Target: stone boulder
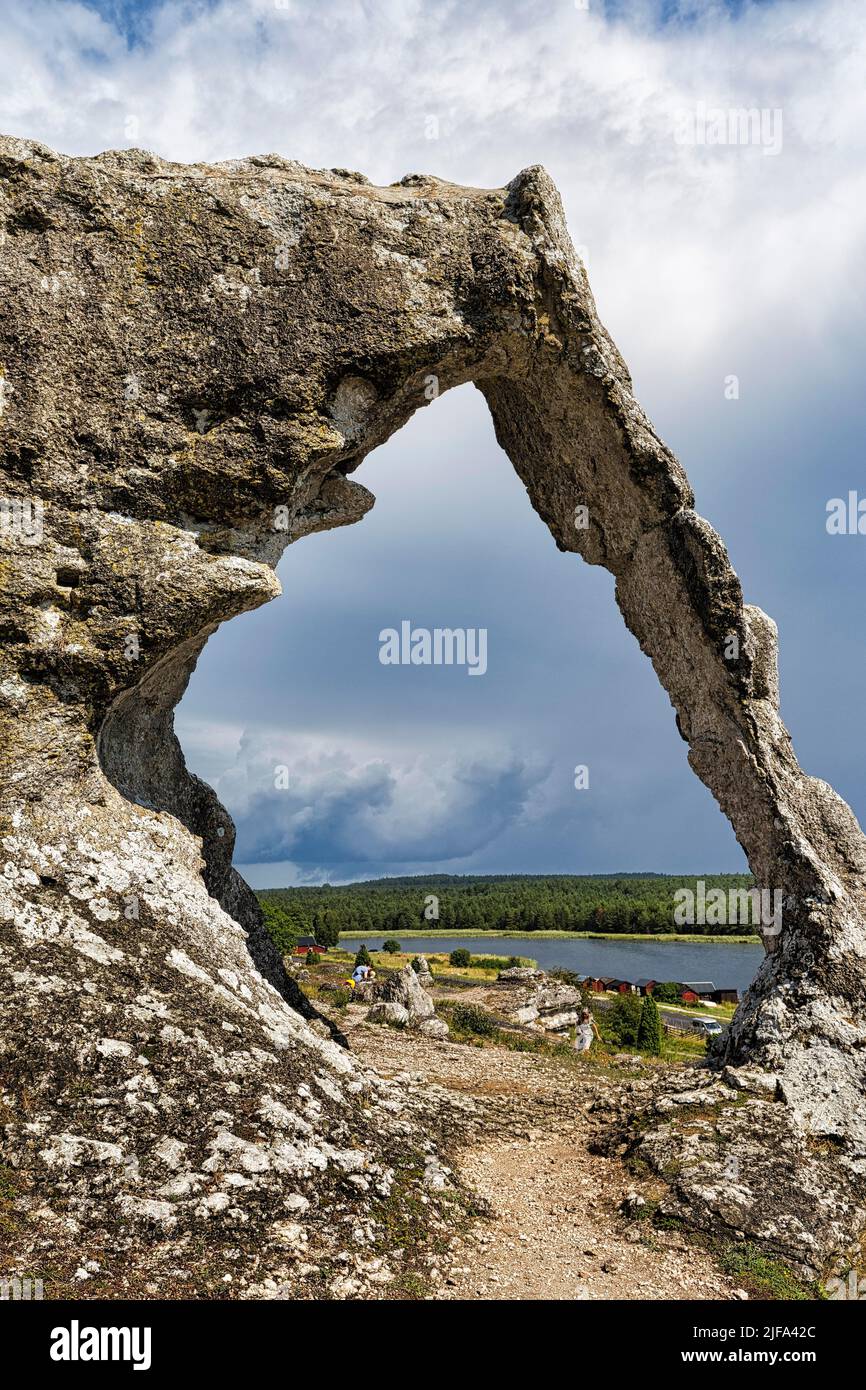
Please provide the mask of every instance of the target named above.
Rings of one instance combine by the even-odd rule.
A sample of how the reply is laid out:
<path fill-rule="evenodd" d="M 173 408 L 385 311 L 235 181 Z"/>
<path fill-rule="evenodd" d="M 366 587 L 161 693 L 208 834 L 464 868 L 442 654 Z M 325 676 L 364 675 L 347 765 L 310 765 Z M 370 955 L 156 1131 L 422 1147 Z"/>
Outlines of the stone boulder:
<path fill-rule="evenodd" d="M 503 1015 L 508 1021 L 522 1025 L 528 1025 L 535 1022 L 539 1016 L 539 1010 L 534 1002 L 527 1002 L 514 1007 L 503 1009 Z"/>
<path fill-rule="evenodd" d="M 438 1040 L 442 1040 L 448 1037 L 449 1033 L 449 1026 L 444 1020 L 438 1017 L 432 1017 L 421 1020 L 416 1029 L 425 1036 Z"/>
<path fill-rule="evenodd" d="M 547 978 L 544 971 L 531 967 L 511 967 L 498 973 L 497 980 L 501 982 L 509 983 L 526 982 Z"/>
<path fill-rule="evenodd" d="M 377 999 L 387 1001 L 397 1001 L 406 1008 L 413 1023 L 435 1015 L 435 1007 L 432 999 L 420 982 L 418 976 L 409 963 L 400 970 L 381 982 L 377 988 Z"/>
<path fill-rule="evenodd" d="M 368 1020 L 389 1022 L 424 1031 L 427 1036 L 447 1037 L 448 1027 L 444 1021 L 436 1018 L 435 1004 L 410 963 L 375 986 L 376 999 L 367 1015 Z"/>
<path fill-rule="evenodd" d="M 497 1004 L 498 1009 L 509 1022 L 525 1026 L 533 1026 L 546 1031 L 562 1031 L 576 1024 L 582 1001 L 580 989 L 551 978 L 544 971 L 521 968 L 502 972 L 498 975 L 497 984 L 506 988 L 510 997 L 506 1002 Z"/>
<path fill-rule="evenodd" d="M 541 1015 L 552 1015 L 564 1009 L 575 1008 L 581 1006 L 582 998 L 580 990 L 574 986 L 554 981 L 548 983 L 539 982 L 535 995 L 535 1003 Z"/>
<path fill-rule="evenodd" d="M 629 1155 L 665 1179 L 669 1187 L 658 1212 L 721 1240 L 758 1239 L 773 1257 L 781 1257 L 809 1281 L 848 1269 L 828 1259 L 828 1252 L 844 1250 L 852 1231 L 861 1228 L 865 1217 L 861 1186 L 840 1179 L 832 1150 L 817 1146 L 809 1132 L 791 1125 L 789 1110 L 768 1085 L 765 1073 L 744 1075 L 731 1067 L 720 1074 L 687 1072 L 658 1075 L 601 1091 L 590 1110 L 590 1123 L 599 1125 L 591 1144 L 594 1151 L 619 1156 Z M 632 1072 L 638 1059 L 623 1053 L 622 1064 Z"/>
<path fill-rule="evenodd" d="M 557 1013 L 541 1015 L 539 1022 L 546 1031 L 555 1032 L 565 1031 L 577 1024 L 580 1012 L 576 1010 L 565 1010 Z"/>
<path fill-rule="evenodd" d="M 418 963 L 417 968 L 414 964 L 412 967 L 415 973 L 419 983 L 426 990 L 430 990 L 433 986 L 433 977 L 427 960 L 424 955 L 420 955 L 416 957 Z"/>
<path fill-rule="evenodd" d="M 401 1027 L 409 1026 L 410 1020 L 410 1014 L 408 1009 L 401 1003 L 396 1000 L 385 1000 L 373 1004 L 369 1010 L 367 1017 L 370 1021 L 382 1022 Z"/>

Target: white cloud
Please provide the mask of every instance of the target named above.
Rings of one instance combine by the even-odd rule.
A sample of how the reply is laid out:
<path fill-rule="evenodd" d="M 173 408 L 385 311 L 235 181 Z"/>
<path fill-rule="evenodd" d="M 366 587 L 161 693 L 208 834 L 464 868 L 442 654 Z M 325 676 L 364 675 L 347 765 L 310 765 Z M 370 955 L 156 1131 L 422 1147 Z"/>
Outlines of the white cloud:
<path fill-rule="evenodd" d="M 827 334 L 849 311 L 852 286 L 863 286 L 862 245 L 866 230 L 865 144 L 866 88 L 862 81 L 866 36 L 857 7 L 842 0 L 752 5 L 736 20 L 718 3 L 680 7 L 689 23 L 653 25 L 657 4 L 631 3 L 631 22 L 607 21 L 600 3 L 583 13 L 570 3 L 421 3 L 417 1 L 296 0 L 286 9 L 269 0 L 233 0 L 215 4 L 164 4 L 153 11 L 149 42 L 129 46 L 88 7 L 59 0 L 25 0 L 6 15 L 0 67 L 0 126 L 75 154 L 135 144 L 184 161 L 275 151 L 312 165 L 349 165 L 384 183 L 417 169 L 482 186 L 505 182 L 526 164 L 545 163 L 560 186 L 575 242 L 588 247 L 588 267 L 603 316 L 634 369 L 639 392 L 664 401 L 711 358 L 727 357 L 716 369 L 744 374 L 770 342 L 788 378 L 803 365 L 786 363 L 794 336 Z M 782 108 L 784 152 L 768 158 L 760 147 L 688 147 L 673 140 L 678 115 L 701 101 L 709 106 Z M 438 122 L 438 139 L 427 139 L 430 116 Z"/>
<path fill-rule="evenodd" d="M 415 168 L 482 185 L 504 182 L 528 162 L 545 162 L 562 187 L 576 241 L 588 244 L 590 268 L 614 325 L 643 350 L 663 311 L 667 336 L 690 356 L 739 320 L 744 304 L 786 305 L 803 325 L 828 311 L 826 291 L 841 293 L 863 234 L 864 30 L 857 6 L 837 0 L 803 6 L 798 0 L 751 7 L 736 21 L 719 5 L 704 5 L 705 20 L 656 27 L 653 5 L 634 4 L 631 23 L 607 21 L 598 5 L 585 14 L 570 4 L 423 4 L 415 0 L 379 0 L 378 4 L 309 0 L 281 10 L 270 0 L 239 0 L 211 5 L 165 4 L 153 12 L 150 42 L 127 48 L 115 30 L 82 4 L 29 0 L 4 17 L 0 124 L 73 153 L 136 144 L 179 159 L 213 159 L 273 150 L 314 165 L 352 165 L 385 183 Z M 676 114 L 697 104 L 782 108 L 785 147 L 776 159 L 758 148 L 696 149 L 675 144 Z M 799 305 L 791 292 L 799 269 L 809 265 L 822 293 Z M 427 139 L 429 116 L 438 120 L 438 139 Z"/>
<path fill-rule="evenodd" d="M 324 736 L 291 736 L 282 731 L 258 729 L 241 736 L 235 763 L 214 779 L 215 789 L 232 809 L 238 832 L 237 857 L 244 862 L 292 861 L 297 864 L 380 864 L 411 861 L 428 863 L 465 857 L 488 845 L 520 821 L 529 797 L 550 769 L 489 743 L 483 750 L 475 742 L 465 748 L 437 747 L 434 737 L 423 751 L 391 749 L 387 761 L 356 740 L 342 739 L 338 745 Z"/>
<path fill-rule="evenodd" d="M 82 4 L 26 0 L 5 17 L 0 74 L 0 126 L 77 154 L 137 144 L 174 159 L 215 159 L 273 150 L 315 166 L 356 166 L 381 183 L 418 169 L 486 186 L 503 183 L 527 163 L 545 162 L 562 190 L 574 239 L 584 246 L 603 316 L 642 377 L 658 385 L 726 342 L 741 371 L 757 337 L 824 332 L 849 302 L 852 281 L 862 285 L 861 252 L 866 222 L 863 164 L 866 92 L 862 79 L 866 34 L 857 7 L 840 0 L 749 5 L 737 20 L 718 4 L 682 6 L 689 23 L 653 24 L 659 6 L 634 0 L 629 22 L 606 20 L 600 4 L 583 13 L 570 3 L 424 4 L 414 1 L 297 0 L 284 10 L 270 0 L 233 0 L 211 5 L 166 3 L 153 11 L 148 42 L 127 47 L 116 31 Z M 699 104 L 782 110 L 783 152 L 769 158 L 759 146 L 712 148 L 676 144 L 677 115 Z M 438 122 L 438 139 L 428 139 L 430 116 Z"/>

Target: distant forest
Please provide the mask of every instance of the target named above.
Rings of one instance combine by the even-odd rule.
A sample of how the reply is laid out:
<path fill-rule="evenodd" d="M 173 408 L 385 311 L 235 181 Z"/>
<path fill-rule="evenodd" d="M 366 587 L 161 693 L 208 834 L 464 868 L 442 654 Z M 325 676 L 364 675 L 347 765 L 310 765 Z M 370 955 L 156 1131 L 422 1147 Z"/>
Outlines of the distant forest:
<path fill-rule="evenodd" d="M 685 930 L 693 934 L 736 935 L 745 931 L 741 925 L 677 927 L 674 923 L 674 894 L 680 887 L 695 890 L 696 878 L 654 874 L 617 874 L 585 876 L 469 876 L 437 875 L 378 879 L 344 885 L 261 890 L 258 894 L 270 932 L 283 950 L 289 949 L 298 935 L 314 935 L 321 945 L 334 945 L 342 931 L 370 931 L 397 937 L 409 930 L 459 930 L 467 933 L 517 931 L 557 931 L 662 934 Z M 706 888 L 751 888 L 755 882 L 750 875 L 706 875 Z"/>

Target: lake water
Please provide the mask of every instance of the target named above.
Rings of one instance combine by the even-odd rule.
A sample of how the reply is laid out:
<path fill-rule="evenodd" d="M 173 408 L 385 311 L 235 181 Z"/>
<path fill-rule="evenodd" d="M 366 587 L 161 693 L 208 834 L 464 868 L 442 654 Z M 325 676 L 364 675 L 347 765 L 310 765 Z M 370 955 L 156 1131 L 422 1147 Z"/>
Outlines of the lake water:
<path fill-rule="evenodd" d="M 748 988 L 764 956 L 763 946 L 746 944 L 690 943 L 657 941 L 561 940 L 499 937 L 491 933 L 482 936 L 408 937 L 402 942 L 405 950 L 426 953 L 442 953 L 465 947 L 474 955 L 523 956 L 534 958 L 542 968 L 564 967 L 581 974 L 615 977 L 633 981 L 642 978 L 662 980 L 710 980 L 719 988 L 736 988 L 741 994 Z M 369 950 L 380 949 L 387 936 L 363 937 Z M 342 938 L 340 944 L 349 949 L 358 948 L 361 939 Z"/>

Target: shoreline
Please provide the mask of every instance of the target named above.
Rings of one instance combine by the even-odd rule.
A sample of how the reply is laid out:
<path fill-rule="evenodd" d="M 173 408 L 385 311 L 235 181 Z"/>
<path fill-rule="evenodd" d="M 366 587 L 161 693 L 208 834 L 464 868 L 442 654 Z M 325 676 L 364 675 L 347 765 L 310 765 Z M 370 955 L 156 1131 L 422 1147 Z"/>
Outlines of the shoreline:
<path fill-rule="evenodd" d="M 539 940 L 590 940 L 703 944 L 762 945 L 761 938 L 756 935 L 719 935 L 614 933 L 549 931 L 507 931 L 491 930 L 483 932 L 453 929 L 429 930 L 412 930 L 403 931 L 371 930 L 367 931 L 355 930 L 340 932 L 340 940 L 358 940 L 381 937 L 385 939 L 412 939 L 416 938 L 467 939 L 482 941 L 488 936 L 492 939 Z"/>

